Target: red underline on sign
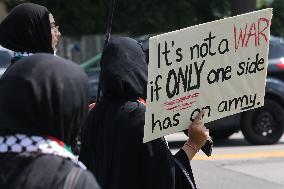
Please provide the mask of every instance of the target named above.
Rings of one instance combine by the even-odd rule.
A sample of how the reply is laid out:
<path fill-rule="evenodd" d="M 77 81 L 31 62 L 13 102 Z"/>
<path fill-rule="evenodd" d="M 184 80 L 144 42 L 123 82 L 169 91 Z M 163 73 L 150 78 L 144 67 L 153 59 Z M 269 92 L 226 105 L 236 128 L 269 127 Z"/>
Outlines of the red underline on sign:
<path fill-rule="evenodd" d="M 192 105 L 194 102 L 195 104 L 197 97 L 201 94 L 197 92 L 195 93 L 178 98 L 177 99 L 166 102 L 163 104 L 166 106 L 166 110 L 169 111 L 178 111 L 187 109 L 193 106 Z"/>

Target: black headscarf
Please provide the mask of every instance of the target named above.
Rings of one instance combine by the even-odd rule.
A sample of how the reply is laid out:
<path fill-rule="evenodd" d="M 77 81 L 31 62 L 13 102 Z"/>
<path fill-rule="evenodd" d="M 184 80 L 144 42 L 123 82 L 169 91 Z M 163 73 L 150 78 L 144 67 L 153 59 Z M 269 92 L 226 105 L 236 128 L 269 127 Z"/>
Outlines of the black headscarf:
<path fill-rule="evenodd" d="M 103 96 L 107 98 L 116 98 L 129 99 L 133 98 L 136 99 L 141 98 L 146 99 L 147 75 L 147 66 L 145 56 L 141 46 L 134 39 L 128 38 L 116 38 L 108 43 L 103 53 L 102 62 L 101 72 L 102 76 L 102 88 Z"/>
<path fill-rule="evenodd" d="M 46 53 L 53 53 L 54 52 L 52 48 L 51 39 L 52 39 L 51 32 L 49 17 L 50 12 L 48 11 L 46 7 L 31 3 L 23 3 L 13 8 L 8 15 L 2 22 L 0 25 L 0 44 L 4 47 L 10 50 L 18 52 L 39 53 L 39 52 Z"/>
<path fill-rule="evenodd" d="M 103 55 L 101 71 L 102 77 L 102 87 L 103 97 L 100 103 L 93 108 L 89 115 L 84 129 L 82 133 L 82 144 L 79 159 L 93 172 L 101 186 L 106 189 L 132 189 L 157 188 L 172 189 L 174 184 L 174 171 L 172 157 L 169 150 L 161 138 L 148 144 L 143 144 L 143 131 L 145 119 L 145 106 L 138 101 L 139 97 L 146 98 L 147 74 L 147 67 L 145 55 L 140 45 L 135 40 L 128 38 L 113 38 L 106 47 Z"/>
<path fill-rule="evenodd" d="M 88 108 L 88 91 L 87 76 L 78 65 L 64 59 L 47 54 L 40 53 L 21 60 L 16 64 L 10 68 L 0 80 L 0 131 L 1 135 L 5 134 L 18 133 L 37 135 L 50 135 L 59 139 L 69 145 L 73 142 L 87 114 Z"/>

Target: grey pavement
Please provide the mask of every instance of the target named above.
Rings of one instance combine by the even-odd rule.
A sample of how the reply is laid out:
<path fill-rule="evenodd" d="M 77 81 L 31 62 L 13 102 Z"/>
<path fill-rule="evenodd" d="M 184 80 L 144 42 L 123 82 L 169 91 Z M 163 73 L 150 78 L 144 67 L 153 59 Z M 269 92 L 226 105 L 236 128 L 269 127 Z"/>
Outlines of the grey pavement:
<path fill-rule="evenodd" d="M 212 154 L 223 157 L 220 159 L 208 158 L 204 160 L 192 160 L 191 162 L 197 185 L 199 189 L 284 189 L 284 135 L 281 139 L 279 143 L 272 145 L 266 145 L 254 146 L 245 141 L 241 133 L 235 134 L 227 140 L 216 142 Z M 174 154 L 183 144 L 187 138 L 183 133 L 177 133 L 166 137 L 172 149 L 171 150 Z M 202 152 L 198 152 L 197 157 L 203 157 Z M 238 158 L 240 154 L 243 155 Z"/>
<path fill-rule="evenodd" d="M 228 162 L 194 161 L 194 159 L 191 163 L 194 172 L 196 183 L 199 189 L 283 189 L 284 187 L 283 181 L 284 177 L 283 173 L 284 173 L 283 169 L 284 161 L 272 164 L 269 161 L 261 160 L 250 162 L 252 161 L 241 161 L 232 163 Z M 278 165 L 282 165 L 282 169 Z M 275 168 L 277 170 L 275 173 Z"/>

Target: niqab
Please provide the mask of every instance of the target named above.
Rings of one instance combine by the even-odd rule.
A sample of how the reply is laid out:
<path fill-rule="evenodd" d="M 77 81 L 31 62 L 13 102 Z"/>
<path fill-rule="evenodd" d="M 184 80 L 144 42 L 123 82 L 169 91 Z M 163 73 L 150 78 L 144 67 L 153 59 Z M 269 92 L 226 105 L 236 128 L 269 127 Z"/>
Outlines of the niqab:
<path fill-rule="evenodd" d="M 12 9 L 8 15 L 2 22 L 0 25 L 0 44 L 4 47 L 10 50 L 18 52 L 39 53 L 49 53 L 53 54 L 53 51 L 51 43 L 51 30 L 49 18 L 49 12 L 46 7 L 39 5 L 31 3 L 22 3 Z"/>
<path fill-rule="evenodd" d="M 136 99 L 141 98 L 146 99 L 147 73 L 147 66 L 144 53 L 141 46 L 135 40 L 128 38 L 117 38 L 109 42 L 103 53 L 102 62 L 101 75 L 102 73 L 102 87 L 103 97 L 105 98 Z"/>

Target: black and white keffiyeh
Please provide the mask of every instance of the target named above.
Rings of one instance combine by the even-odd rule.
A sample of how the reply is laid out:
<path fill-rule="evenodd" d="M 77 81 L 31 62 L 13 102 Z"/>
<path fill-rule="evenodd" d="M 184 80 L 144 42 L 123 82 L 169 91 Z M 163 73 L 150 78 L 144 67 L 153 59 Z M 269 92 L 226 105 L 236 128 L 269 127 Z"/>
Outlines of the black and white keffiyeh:
<path fill-rule="evenodd" d="M 77 156 L 73 155 L 69 148 L 62 142 L 58 140 L 56 141 L 51 138 L 53 137 L 32 136 L 28 136 L 24 134 L 15 134 L 17 135 L 1 136 L 0 137 L 0 153 L 32 153 L 51 154 L 72 160 L 75 164 L 79 165 L 81 168 L 86 169 L 85 165 L 82 162 L 78 161 Z"/>
<path fill-rule="evenodd" d="M 12 52 L 12 56 L 11 61 L 13 63 L 24 57 L 27 57 L 33 55 L 33 53 L 25 52 Z"/>

